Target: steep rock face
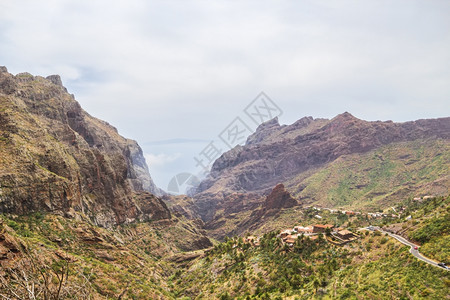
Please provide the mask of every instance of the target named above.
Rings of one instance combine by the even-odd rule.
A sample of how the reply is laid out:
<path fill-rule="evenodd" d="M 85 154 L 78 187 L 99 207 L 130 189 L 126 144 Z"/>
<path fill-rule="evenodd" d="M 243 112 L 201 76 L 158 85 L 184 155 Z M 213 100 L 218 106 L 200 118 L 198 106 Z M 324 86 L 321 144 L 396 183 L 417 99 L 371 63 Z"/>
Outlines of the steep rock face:
<path fill-rule="evenodd" d="M 119 135 L 116 129 L 107 123 L 93 117 L 86 113 L 62 85 L 60 77 L 55 75 L 45 78 L 24 73 L 14 76 L 8 73 L 5 67 L 0 72 L 0 212 L 5 213 L 23 214 L 40 210 L 56 212 L 70 216 L 76 212 L 87 216 L 97 224 L 107 226 L 137 220 L 170 218 L 170 214 L 163 201 L 144 192 L 159 192 L 152 182 L 140 148 L 138 144 Z"/>
<path fill-rule="evenodd" d="M 216 211 L 221 211 L 227 204 L 227 198 L 234 193 L 252 193 L 260 195 L 266 194 L 272 187 L 281 182 L 293 187 L 313 173 L 341 157 L 366 153 L 387 145 L 415 141 L 442 140 L 448 142 L 450 138 L 450 118 L 423 120 L 401 123 L 395 123 L 391 121 L 381 122 L 382 121 L 370 122 L 358 119 L 346 112 L 337 116 L 331 120 L 308 117 L 303 118 L 289 126 L 280 126 L 277 120 L 272 120 L 259 126 L 256 132 L 249 137 L 245 146 L 239 146 L 225 153 L 214 163 L 209 177 L 201 183 L 195 196 L 195 209 L 207 223 L 213 219 Z"/>
<path fill-rule="evenodd" d="M 285 188 L 283 184 L 277 184 L 279 185 L 275 186 L 271 193 L 267 196 L 263 206 L 266 210 L 274 209 L 289 208 L 294 206 L 298 204 L 297 202 L 290 194 Z"/>
<path fill-rule="evenodd" d="M 163 190 L 157 187 L 150 176 L 149 170 L 144 157 L 143 152 L 141 148 L 136 141 L 132 140 L 127 140 L 127 147 L 125 151 L 124 155 L 130 159 L 127 160 L 128 164 L 128 172 L 127 176 L 131 182 L 134 190 L 139 191 L 146 191 L 158 196 L 161 196 L 165 194 Z"/>

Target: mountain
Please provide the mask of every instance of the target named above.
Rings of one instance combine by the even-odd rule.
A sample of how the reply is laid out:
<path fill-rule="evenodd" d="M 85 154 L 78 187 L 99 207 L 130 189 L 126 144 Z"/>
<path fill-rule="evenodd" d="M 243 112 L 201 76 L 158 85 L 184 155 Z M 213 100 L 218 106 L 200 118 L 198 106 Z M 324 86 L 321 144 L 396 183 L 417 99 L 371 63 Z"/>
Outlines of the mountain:
<path fill-rule="evenodd" d="M 421 253 L 434 260 L 448 263 L 449 243 L 449 118 L 402 123 L 361 121 L 346 113 L 331 120 L 304 118 L 290 126 L 281 126 L 276 119 L 261 125 L 244 146 L 236 148 L 216 160 L 210 177 L 202 182 L 195 197 L 163 195 L 152 182 L 140 148 L 136 142 L 120 136 L 114 127 L 87 114 L 62 85 L 60 77 L 55 75 L 45 78 L 24 73 L 13 76 L 3 66 L 0 70 L 0 296 L 6 299 L 275 299 L 293 298 L 312 299 L 359 298 L 445 298 L 448 294 L 449 271 L 415 258 L 403 244 L 373 228 L 383 228 L 419 243 Z M 332 224 L 350 231 L 355 240 L 340 243 L 332 232 L 312 236 L 298 235 L 293 243 L 283 241 L 278 233 L 295 225 L 308 226 L 319 223 Z M 311 205 L 327 207 L 347 207 L 369 210 L 385 208 L 379 218 L 365 213 L 352 213 L 316 208 Z M 208 235 L 226 242 L 211 242 Z M 445 197 L 429 196 L 448 193 Z"/>
<path fill-rule="evenodd" d="M 120 136 L 116 128 L 103 121 L 89 115 L 67 91 L 57 74 L 45 78 L 24 73 L 15 76 L 7 72 L 6 67 L 0 67 L 0 213 L 21 215 L 39 211 L 51 212 L 71 217 L 85 216 L 96 224 L 107 227 L 136 220 L 149 220 L 170 219 L 171 215 L 164 202 L 155 196 L 163 193 L 152 181 L 141 149 L 137 142 Z"/>
<path fill-rule="evenodd" d="M 365 210 L 378 209 L 416 193 L 446 195 L 450 184 L 448 170 L 450 166 L 450 118 L 430 119 L 400 123 L 376 121 L 372 122 L 361 120 L 346 112 L 330 120 L 305 117 L 290 125 L 280 125 L 277 118 L 261 124 L 253 135 L 249 136 L 244 146 L 238 146 L 224 154 L 216 160 L 208 177 L 200 184 L 194 197 L 193 210 L 200 215 L 206 223 L 206 227 L 215 230 L 219 228 L 218 223 L 233 223 L 236 230 L 248 214 L 248 210 L 260 209 L 266 195 L 279 183 L 283 184 L 300 205 L 317 205 L 327 207 L 359 208 Z M 239 203 L 238 199 L 246 199 Z"/>
<path fill-rule="evenodd" d="M 0 67 L 0 296 L 9 299 L 86 299 L 175 299 L 167 280 L 174 268 L 167 269 L 168 261 L 175 261 L 180 265 L 202 255 L 205 248 L 213 246 L 202 227 L 203 223 L 191 214 L 189 220 L 175 209 L 169 209 L 161 196 L 170 203 L 171 199 L 153 184 L 140 146 L 135 141 L 122 137 L 113 126 L 89 115 L 63 86 L 59 76 L 53 75 L 46 78 L 25 73 L 11 75 L 5 67 Z"/>

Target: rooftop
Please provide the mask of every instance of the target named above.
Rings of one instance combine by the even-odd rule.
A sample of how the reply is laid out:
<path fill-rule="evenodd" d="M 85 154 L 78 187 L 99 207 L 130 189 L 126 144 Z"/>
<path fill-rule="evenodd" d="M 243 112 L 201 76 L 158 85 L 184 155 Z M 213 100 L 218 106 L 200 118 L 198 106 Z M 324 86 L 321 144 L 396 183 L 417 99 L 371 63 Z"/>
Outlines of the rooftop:
<path fill-rule="evenodd" d="M 324 224 L 326 225 L 321 224 L 317 224 L 312 226 L 315 226 L 313 227 L 322 228 L 326 228 L 324 229 L 328 228 L 332 228 L 335 226 L 331 224 Z"/>
<path fill-rule="evenodd" d="M 338 232 L 338 234 L 343 235 L 354 234 L 350 231 L 345 229 L 346 230 L 342 230 Z"/>

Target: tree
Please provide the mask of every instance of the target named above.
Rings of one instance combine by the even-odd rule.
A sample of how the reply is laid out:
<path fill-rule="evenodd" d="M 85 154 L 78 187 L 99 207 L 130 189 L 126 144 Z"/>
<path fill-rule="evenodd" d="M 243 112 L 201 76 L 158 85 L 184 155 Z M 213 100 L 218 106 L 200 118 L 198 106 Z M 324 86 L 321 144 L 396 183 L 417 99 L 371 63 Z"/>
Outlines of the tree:
<path fill-rule="evenodd" d="M 37 299 L 52 300 L 56 300 L 71 297 L 79 299 L 90 299 L 90 295 L 92 291 L 92 287 L 90 283 L 90 275 L 86 275 L 80 270 L 72 270 L 73 261 L 69 257 L 56 254 L 50 258 L 48 257 L 43 258 L 39 256 L 37 251 L 28 246 L 20 249 L 23 256 L 19 258 L 14 266 L 3 269 L 4 273 L 0 278 L 0 297 L 7 299 L 22 299 L 33 300 Z M 69 281 L 69 274 L 74 275 L 72 280 Z"/>
<path fill-rule="evenodd" d="M 320 282 L 319 278 L 315 277 L 314 278 L 312 282 L 313 286 L 315 290 L 315 293 L 317 293 L 317 289 L 321 286 L 321 282 Z"/>
<path fill-rule="evenodd" d="M 222 293 L 219 297 L 219 299 L 224 300 L 228 300 L 233 298 L 227 293 L 229 292 L 226 292 Z"/>

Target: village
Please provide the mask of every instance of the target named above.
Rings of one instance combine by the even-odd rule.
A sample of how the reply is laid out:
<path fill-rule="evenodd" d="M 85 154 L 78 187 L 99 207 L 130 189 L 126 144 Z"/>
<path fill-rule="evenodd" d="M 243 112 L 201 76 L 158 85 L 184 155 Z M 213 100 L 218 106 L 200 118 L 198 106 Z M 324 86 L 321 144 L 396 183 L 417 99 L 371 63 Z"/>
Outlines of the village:
<path fill-rule="evenodd" d="M 327 241 L 335 245 L 344 245 L 358 239 L 359 235 L 341 226 L 339 227 L 332 224 L 313 224 L 315 225 L 301 226 L 295 226 L 292 228 L 282 230 L 278 235 L 282 242 L 292 248 L 294 244 L 301 236 L 314 240 L 318 239 L 320 235 L 324 236 Z M 320 214 L 321 211 L 327 211 L 333 214 L 342 214 L 348 216 L 367 215 L 368 219 L 377 219 L 385 217 L 399 218 L 399 214 L 371 213 L 364 214 L 360 212 L 352 211 L 347 211 L 334 209 L 314 207 L 309 207 L 308 209 L 315 212 L 314 218 L 320 220 L 323 218 Z M 244 243 L 248 243 L 254 246 L 259 246 L 260 237 L 250 235 L 243 239 Z"/>
<path fill-rule="evenodd" d="M 325 240 L 335 245 L 344 245 L 358 239 L 359 235 L 341 226 L 339 227 L 332 224 L 314 224 L 316 225 L 300 226 L 296 226 L 281 231 L 278 236 L 284 244 L 292 248 L 294 244 L 301 236 L 314 240 L 318 239 L 320 235 L 324 236 Z M 348 216 L 367 216 L 367 219 L 397 218 L 401 218 L 402 212 L 406 209 L 402 207 L 396 210 L 393 206 L 386 211 L 392 211 L 393 213 L 384 212 L 366 213 L 355 211 L 333 209 L 327 208 L 322 208 L 313 206 L 306 208 L 314 212 L 314 218 L 321 220 L 322 216 L 320 215 L 321 211 L 327 211 L 332 214 L 340 214 Z M 249 235 L 243 239 L 244 243 L 248 243 L 254 246 L 259 246 L 260 237 L 253 236 Z M 431 199 L 436 196 L 425 196 L 423 197 L 417 197 L 412 200 L 416 201 L 425 201 Z M 411 219 L 411 216 L 407 216 L 405 220 Z"/>
<path fill-rule="evenodd" d="M 343 245 L 347 243 L 351 242 L 355 240 L 360 236 L 344 228 L 340 227 L 336 227 L 332 224 L 316 224 L 309 226 L 296 226 L 293 228 L 286 229 L 280 232 L 277 237 L 280 238 L 283 243 L 290 247 L 292 247 L 294 244 L 301 236 L 309 238 L 310 240 L 314 240 L 318 239 L 320 235 L 325 236 L 326 240 L 331 243 L 337 245 Z M 252 236 L 248 236 L 243 239 L 244 243 L 248 243 L 254 246 L 259 246 L 260 237 Z"/>

